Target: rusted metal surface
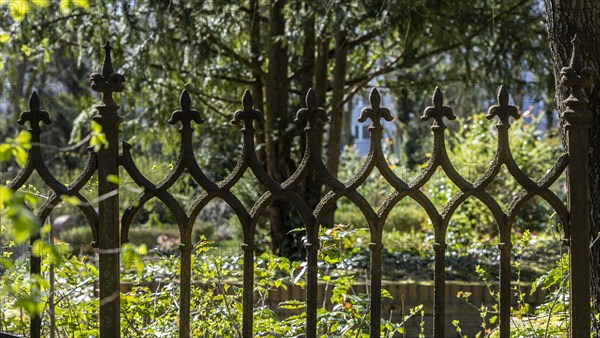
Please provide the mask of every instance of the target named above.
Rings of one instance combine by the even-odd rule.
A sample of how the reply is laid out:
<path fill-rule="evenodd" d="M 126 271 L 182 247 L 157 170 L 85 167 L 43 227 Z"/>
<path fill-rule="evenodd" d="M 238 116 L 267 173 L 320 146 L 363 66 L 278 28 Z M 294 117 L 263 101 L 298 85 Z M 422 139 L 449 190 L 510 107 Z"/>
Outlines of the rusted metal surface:
<path fill-rule="evenodd" d="M 101 148 L 98 152 L 98 210 L 98 237 L 100 305 L 100 336 L 105 337 L 118 337 L 120 333 L 120 294 L 119 290 L 120 274 L 120 268 L 119 207 L 118 163 L 119 149 L 119 126 L 123 119 L 117 113 L 119 106 L 114 102 L 113 93 L 123 91 L 124 76 L 114 72 L 111 59 L 111 44 L 107 41 L 104 46 L 105 56 L 101 74 L 95 73 L 90 76 L 92 90 L 102 93 L 102 103 L 97 106 L 98 114 L 92 119 L 101 126 L 108 145 Z"/>
<path fill-rule="evenodd" d="M 304 124 L 305 152 L 295 172 L 285 182 L 279 182 L 268 175 L 255 152 L 255 124 L 263 124 L 263 113 L 254 108 L 252 95 L 247 90 L 242 97 L 242 109 L 235 112 L 231 122 L 241 126 L 242 150 L 235 168 L 224 181 L 212 182 L 199 166 L 193 151 L 194 124 L 203 124 L 201 113 L 193 109 L 189 93 L 184 90 L 180 95 L 179 109 L 172 113 L 168 123 L 179 126 L 180 144 L 177 162 L 163 179 L 155 184 L 146 178 L 135 165 L 131 144 L 123 143 L 121 156 L 118 142 L 121 119 L 112 94 L 123 90 L 124 76 L 113 72 L 108 42 L 105 46 L 105 59 L 102 71 L 91 76 L 93 90 L 102 93 L 102 103 L 97 107 L 99 114 L 94 118 L 102 127 L 109 144 L 97 153 L 91 152 L 86 166 L 77 179 L 67 187 L 57 181 L 46 168 L 40 150 L 40 123 L 51 123 L 47 112 L 40 110 L 39 98 L 34 92 L 30 101 L 30 110 L 22 114 L 19 123 L 29 122 L 32 142 L 26 165 L 8 187 L 19 189 L 35 169 L 53 192 L 40 210 L 37 217 L 43 222 L 63 195 L 75 196 L 83 202 L 79 205 L 93 229 L 94 244 L 100 255 L 100 334 L 102 338 L 119 336 L 119 247 L 127 242 L 131 223 L 136 213 L 152 198 L 158 198 L 173 213 L 179 227 L 181 242 L 179 317 L 179 337 L 190 337 L 192 228 L 199 213 L 213 199 L 220 198 L 231 207 L 239 219 L 243 230 L 243 337 L 252 337 L 255 233 L 257 222 L 273 201 L 284 199 L 297 210 L 306 230 L 307 271 L 306 298 L 306 337 L 317 337 L 317 298 L 319 231 L 322 219 L 339 198 L 346 197 L 358 207 L 367 221 L 370 233 L 371 273 L 370 336 L 380 337 L 381 304 L 381 266 L 382 240 L 386 219 L 395 206 L 404 198 L 412 198 L 426 211 L 434 227 L 434 337 L 444 337 L 447 324 L 444 320 L 446 234 L 450 220 L 460 205 L 469 197 L 477 198 L 490 210 L 498 227 L 500 259 L 500 337 L 509 337 L 510 329 L 512 224 L 521 207 L 534 196 L 539 196 L 553 207 L 564 226 L 564 244 L 569 246 L 571 254 L 571 337 L 589 336 L 589 231 L 587 174 L 587 139 L 590 117 L 583 89 L 591 84 L 591 69 L 583 67 L 575 39 L 571 65 L 563 70 L 563 84 L 572 88 L 572 95 L 566 100 L 567 109 L 562 115 L 566 123 L 568 152 L 558 157 L 552 169 L 539 181 L 533 181 L 518 166 L 511 153 L 508 130 L 512 119 L 519 119 L 518 108 L 509 104 L 509 93 L 504 87 L 500 87 L 496 104 L 489 108 L 486 118 L 496 120 L 497 140 L 495 157 L 477 181 L 471 182 L 460 175 L 449 159 L 446 148 L 444 119 L 455 120 L 452 109 L 444 105 L 442 91 L 437 87 L 433 93 L 432 106 L 426 108 L 420 119 L 431 122 L 433 137 L 432 156 L 418 177 L 408 182 L 401 180 L 390 168 L 383 153 L 381 141 L 383 129 L 381 119 L 392 121 L 390 109 L 381 106 L 381 98 L 377 89 L 372 89 L 369 99 L 371 105 L 363 109 L 359 118 L 360 123 L 369 121 L 370 149 L 360 170 L 348 181 L 342 182 L 329 172 L 322 160 L 319 149 L 323 123 L 328 122 L 327 112 L 316 104 L 317 100 L 312 89 L 306 94 L 305 107 L 297 112 L 296 121 Z M 421 189 L 439 168 L 459 189 L 440 212 Z M 516 195 L 505 212 L 486 189 L 500 171 L 503 165 L 523 189 Z M 357 191 L 375 168 L 393 189 L 380 206 L 373 206 Z M 263 187 L 264 192 L 249 211 L 230 190 L 248 170 Z M 182 206 L 168 190 L 186 170 L 204 191 L 188 206 Z M 313 211 L 294 190 L 308 174 L 320 178 L 327 191 Z M 119 166 L 123 167 L 142 191 L 120 216 L 117 178 Z M 99 178 L 99 215 L 78 192 L 97 170 Z M 569 200 L 567 207 L 549 188 L 553 183 L 568 168 Z M 31 337 L 39 337 L 41 320 L 32 317 Z M 39 258 L 32 258 L 30 271 L 39 272 L 41 263 Z"/>
<path fill-rule="evenodd" d="M 569 248 L 570 258 L 570 310 L 571 318 L 570 333 L 571 337 L 590 337 L 590 272 L 589 268 L 590 260 L 590 225 L 588 171 L 588 130 L 591 125 L 592 113 L 586 107 L 589 102 L 585 96 L 584 90 L 592 86 L 592 69 L 584 66 L 579 49 L 579 41 L 576 35 L 573 41 L 573 52 L 569 67 L 563 68 L 561 72 L 563 85 L 571 89 L 570 95 L 564 102 L 567 108 L 562 114 L 565 124 L 567 149 L 569 153 L 569 159 L 567 179 L 569 194 L 568 204 L 570 212 L 569 222 L 570 236 Z"/>

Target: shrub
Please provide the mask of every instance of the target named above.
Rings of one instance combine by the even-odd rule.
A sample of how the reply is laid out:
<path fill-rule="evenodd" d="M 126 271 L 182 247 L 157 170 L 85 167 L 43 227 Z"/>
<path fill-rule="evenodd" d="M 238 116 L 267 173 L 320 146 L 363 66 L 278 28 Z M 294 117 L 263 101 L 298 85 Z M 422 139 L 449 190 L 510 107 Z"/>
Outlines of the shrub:
<path fill-rule="evenodd" d="M 416 230 L 421 228 L 423 223 L 427 222 L 427 215 L 421 208 L 409 207 L 402 207 L 394 210 L 387 218 L 384 232 L 391 232 L 396 231 L 409 232 L 412 230 Z M 340 203 L 340 207 L 336 211 L 335 219 L 336 223 L 350 225 L 356 228 L 365 227 L 366 223 L 365 219 L 362 213 L 354 204 L 348 203 Z"/>
<path fill-rule="evenodd" d="M 148 247 L 152 248 L 158 245 L 157 240 L 159 236 L 164 235 L 173 238 L 179 238 L 179 231 L 177 227 L 164 228 L 160 229 L 154 228 L 131 227 L 129 234 L 129 238 L 132 243 L 140 244 L 144 244 Z M 60 234 L 60 240 L 68 243 L 75 248 L 88 247 L 92 240 L 91 228 L 86 226 L 78 227 L 67 230 Z"/>

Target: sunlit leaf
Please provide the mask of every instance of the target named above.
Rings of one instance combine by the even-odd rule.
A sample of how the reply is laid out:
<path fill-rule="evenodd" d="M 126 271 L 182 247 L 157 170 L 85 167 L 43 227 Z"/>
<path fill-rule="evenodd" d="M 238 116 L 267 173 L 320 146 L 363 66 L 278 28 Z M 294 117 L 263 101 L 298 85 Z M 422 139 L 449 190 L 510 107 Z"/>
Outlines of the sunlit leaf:
<path fill-rule="evenodd" d="M 67 204 L 76 206 L 80 204 L 81 203 L 80 199 L 76 196 L 61 195 L 61 199 Z"/>
<path fill-rule="evenodd" d="M 16 143 L 25 149 L 29 149 L 31 146 L 30 142 L 31 138 L 31 136 L 30 132 L 26 131 L 20 131 L 15 140 Z"/>
<path fill-rule="evenodd" d="M 2 143 L 1 145 L 0 143 L 0 162 L 5 162 L 10 160 L 12 153 L 12 147 L 10 144 L 6 143 Z"/>
<path fill-rule="evenodd" d="M 106 177 L 106 181 L 110 183 L 117 184 L 119 184 L 119 177 L 116 175 L 109 175 Z"/>
<path fill-rule="evenodd" d="M 22 167 L 26 165 L 27 159 L 27 153 L 23 147 L 19 146 L 16 146 L 12 147 L 12 153 L 18 165 Z"/>

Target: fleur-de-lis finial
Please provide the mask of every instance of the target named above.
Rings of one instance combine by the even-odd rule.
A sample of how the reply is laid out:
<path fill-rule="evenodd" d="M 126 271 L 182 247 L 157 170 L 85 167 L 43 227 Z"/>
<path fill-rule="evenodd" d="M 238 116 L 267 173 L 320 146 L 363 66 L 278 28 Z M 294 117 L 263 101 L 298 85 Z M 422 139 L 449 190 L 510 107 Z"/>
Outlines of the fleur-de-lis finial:
<path fill-rule="evenodd" d="M 231 121 L 232 124 L 238 124 L 241 120 L 244 123 L 243 130 L 250 129 L 254 127 L 252 124 L 254 119 L 260 122 L 264 121 L 263 120 L 263 115 L 260 110 L 254 109 L 253 104 L 253 96 L 249 90 L 245 90 L 245 91 L 242 97 L 242 103 L 243 109 L 235 112 Z"/>
<path fill-rule="evenodd" d="M 433 95 L 432 100 L 433 106 L 430 106 L 425 109 L 423 115 L 421 116 L 421 120 L 426 121 L 430 119 L 433 119 L 432 129 L 445 129 L 446 127 L 443 122 L 443 118 L 445 117 L 450 120 L 457 119 L 451 108 L 443 105 L 443 96 L 439 87 L 436 87 Z"/>
<path fill-rule="evenodd" d="M 561 69 L 561 85 L 571 88 L 571 96 L 564 102 L 570 110 L 578 109 L 583 109 L 589 102 L 586 97 L 583 89 L 591 86 L 593 71 L 591 67 L 586 67 L 585 68 L 581 53 L 580 41 L 576 34 L 572 41 L 573 48 L 569 67 L 565 67 Z"/>
<path fill-rule="evenodd" d="M 112 63 L 111 54 L 112 47 L 108 41 L 103 47 L 105 54 L 101 73 L 94 73 L 90 76 L 91 86 L 92 90 L 102 93 L 104 106 L 112 108 L 118 108 L 112 97 L 112 93 L 117 92 L 122 92 L 124 88 L 123 84 L 125 80 L 124 76 L 114 72 Z"/>
<path fill-rule="evenodd" d="M 326 112 L 322 107 L 317 107 L 316 97 L 312 88 L 310 88 L 307 93 L 305 100 L 306 108 L 299 109 L 296 115 L 295 122 L 306 121 L 305 131 L 309 130 L 314 126 L 319 126 L 326 122 L 329 122 Z"/>
<path fill-rule="evenodd" d="M 114 72 L 113 69 L 111 55 L 111 50 L 113 49 L 109 41 L 106 41 L 102 48 L 105 50 L 105 57 L 103 62 L 102 73 L 103 77 L 107 78 Z"/>
<path fill-rule="evenodd" d="M 369 127 L 370 129 L 375 128 L 381 128 L 381 117 L 387 121 L 392 121 L 393 118 L 389 109 L 385 107 L 381 107 L 381 97 L 376 87 L 371 90 L 369 97 L 370 107 L 366 107 L 362 109 L 358 121 L 362 123 L 369 119 L 373 122 L 371 124 Z"/>
<path fill-rule="evenodd" d="M 170 118 L 168 121 L 171 125 L 175 125 L 177 122 L 181 122 L 184 128 L 191 127 L 191 120 L 198 124 L 205 122 L 201 117 L 199 111 L 191 109 L 191 99 L 188 92 L 185 88 L 180 95 L 180 110 L 177 110 L 172 113 Z"/>
<path fill-rule="evenodd" d="M 25 122 L 28 122 L 30 126 L 29 130 L 33 133 L 41 133 L 40 125 L 40 121 L 48 125 L 51 123 L 49 115 L 46 111 L 40 109 L 40 100 L 38 95 L 36 91 L 33 91 L 29 101 L 29 111 L 22 112 L 18 121 L 16 122 L 22 126 Z"/>
<path fill-rule="evenodd" d="M 509 118 L 512 117 L 515 119 L 519 119 L 518 107 L 508 104 L 509 98 L 508 92 L 503 85 L 501 85 L 498 92 L 497 97 L 497 104 L 490 107 L 485 117 L 491 120 L 496 116 L 500 119 L 496 126 L 510 126 Z"/>

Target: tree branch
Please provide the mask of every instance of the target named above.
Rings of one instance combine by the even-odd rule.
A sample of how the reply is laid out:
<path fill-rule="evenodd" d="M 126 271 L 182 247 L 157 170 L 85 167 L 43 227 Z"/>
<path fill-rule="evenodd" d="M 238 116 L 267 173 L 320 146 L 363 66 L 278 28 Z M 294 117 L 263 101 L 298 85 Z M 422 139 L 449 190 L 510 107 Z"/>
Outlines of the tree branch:
<path fill-rule="evenodd" d="M 254 64 L 244 57 L 225 44 L 220 41 L 212 35 L 208 35 L 208 40 L 213 43 L 228 55 L 239 62 L 250 70 L 260 73 L 262 76 L 266 76 L 266 74 L 261 68 L 257 69 Z"/>

